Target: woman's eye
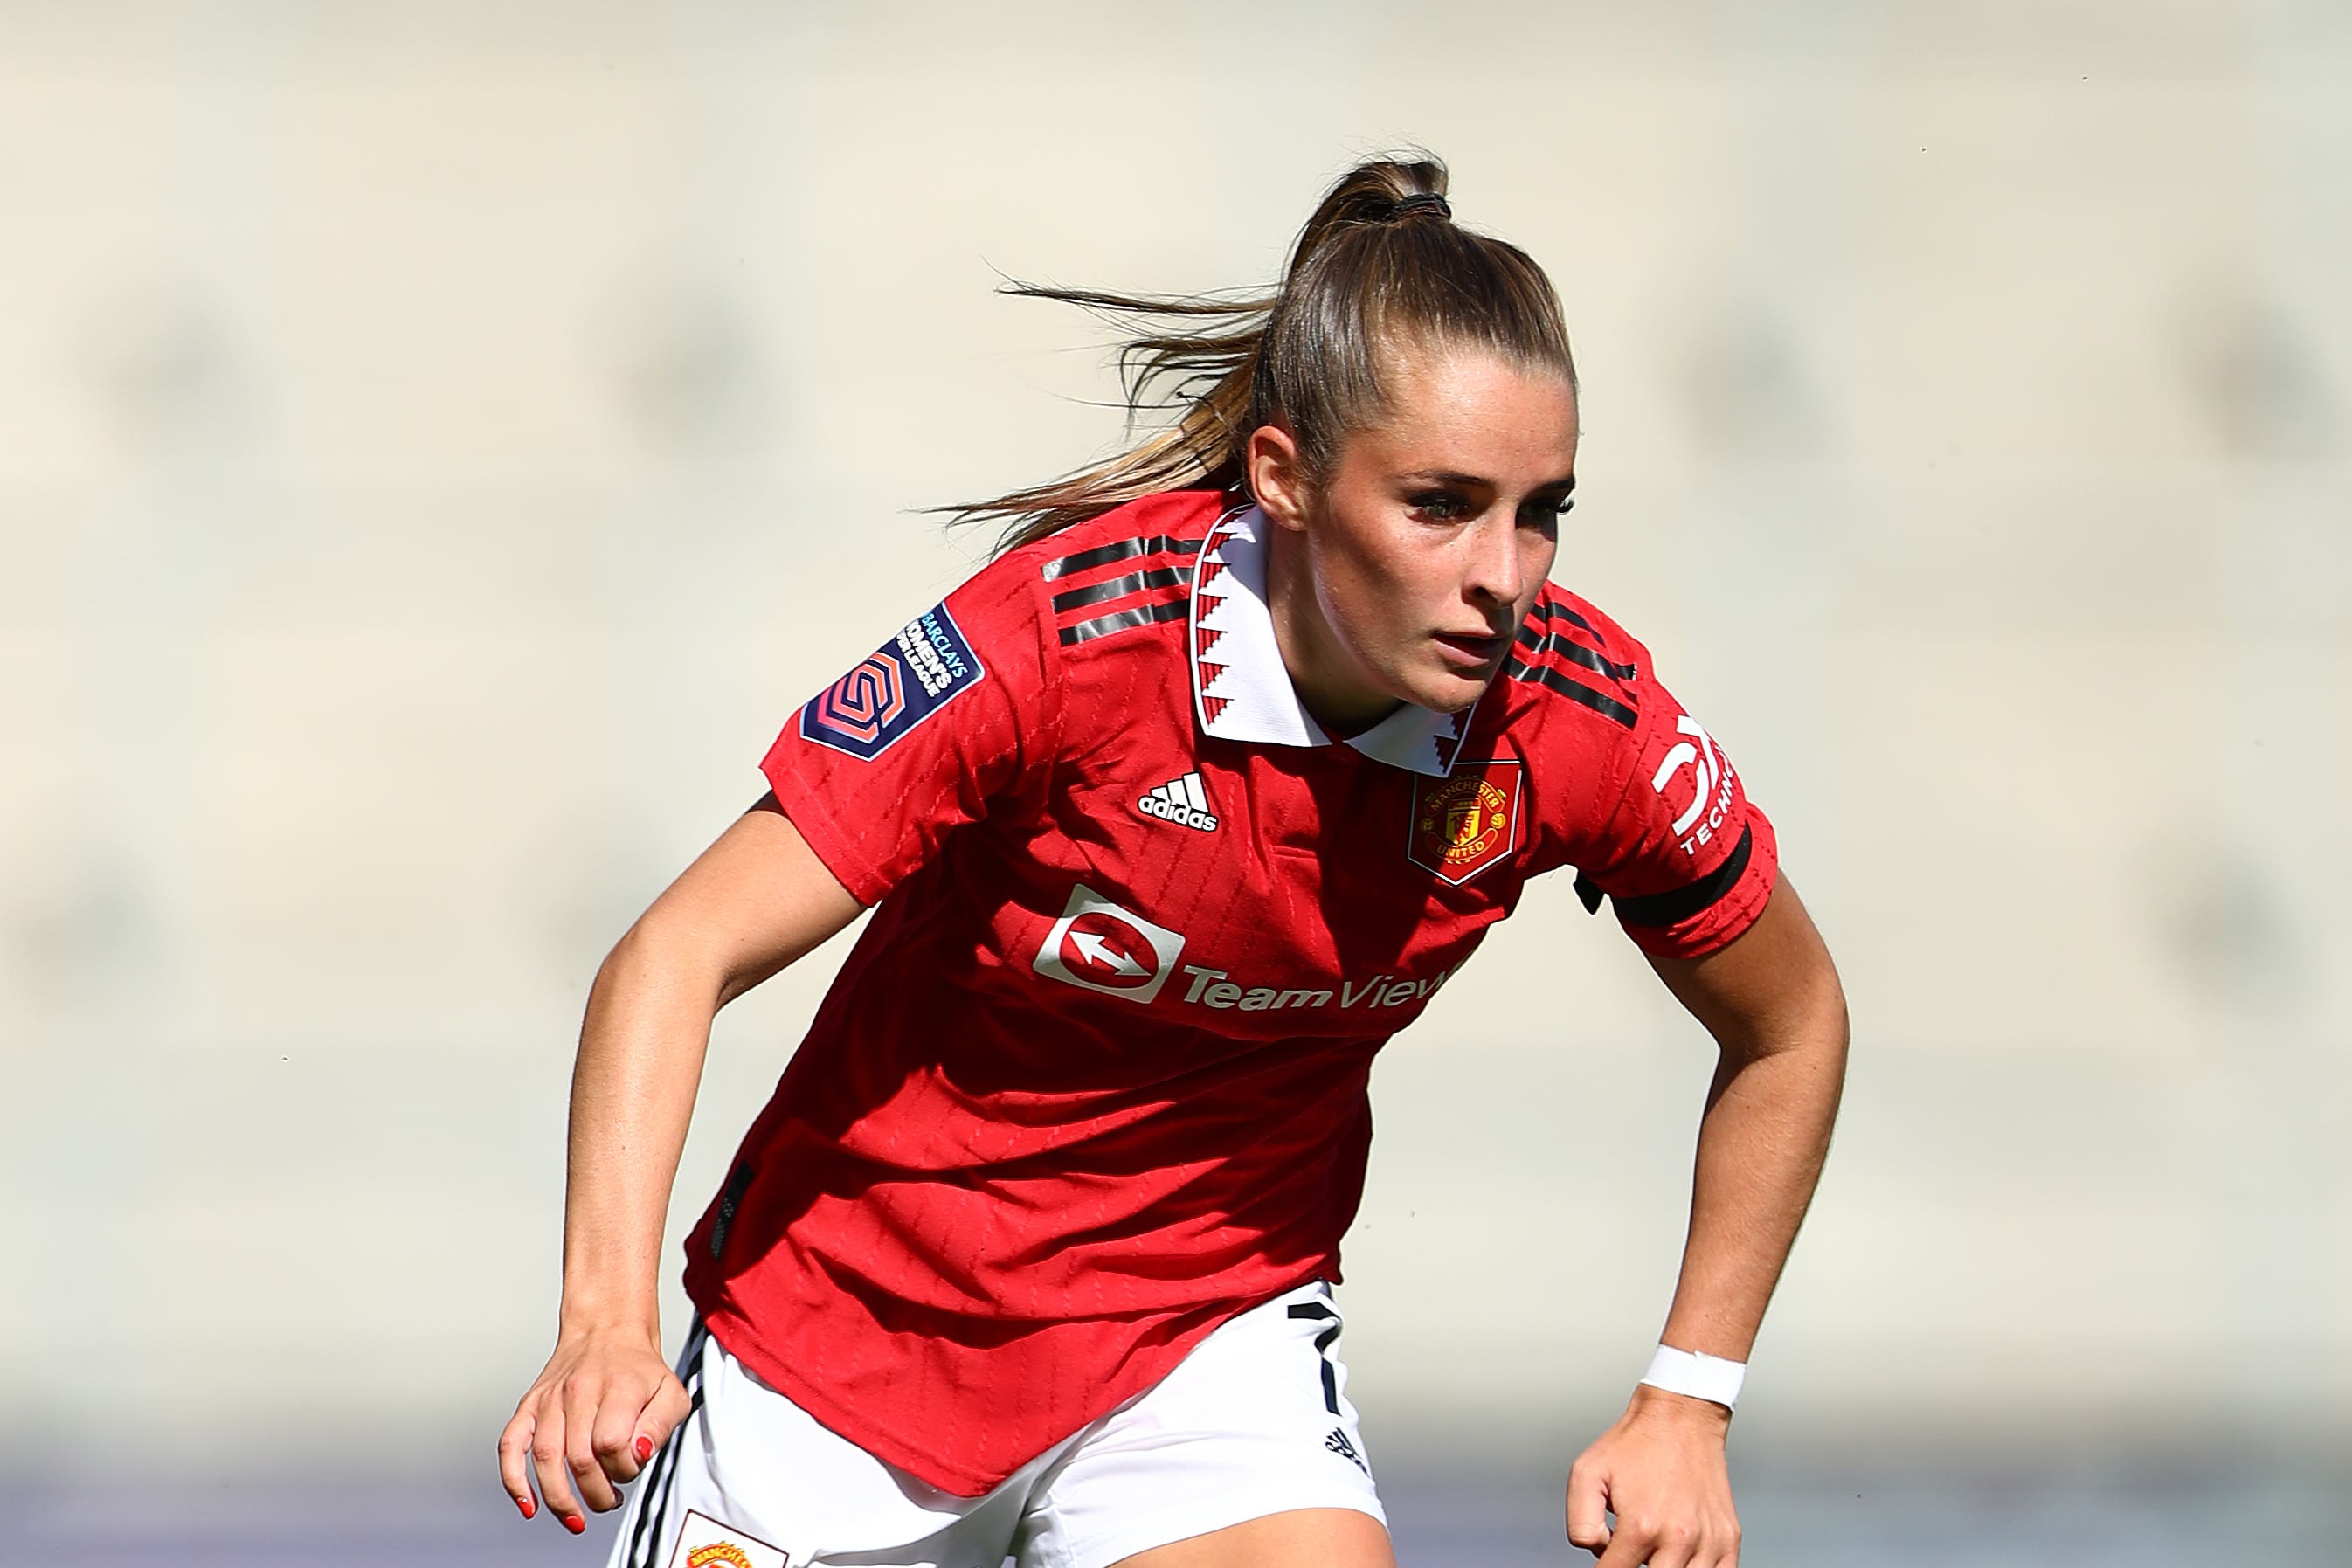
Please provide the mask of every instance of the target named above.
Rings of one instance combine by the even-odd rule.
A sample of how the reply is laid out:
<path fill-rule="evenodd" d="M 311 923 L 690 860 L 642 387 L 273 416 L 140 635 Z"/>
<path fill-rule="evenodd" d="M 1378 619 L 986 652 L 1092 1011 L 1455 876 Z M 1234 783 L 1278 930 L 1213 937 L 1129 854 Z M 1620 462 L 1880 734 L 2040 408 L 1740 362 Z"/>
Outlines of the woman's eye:
<path fill-rule="evenodd" d="M 1461 497 L 1448 493 L 1438 492 L 1409 497 L 1408 503 L 1414 510 L 1427 515 L 1436 520 L 1455 520 L 1471 514 L 1471 508 Z"/>
<path fill-rule="evenodd" d="M 1563 498 L 1554 502 L 1533 502 L 1527 506 L 1521 513 L 1521 526 L 1535 528 L 1549 533 L 1555 531 L 1559 518 L 1572 509 L 1573 498 Z"/>

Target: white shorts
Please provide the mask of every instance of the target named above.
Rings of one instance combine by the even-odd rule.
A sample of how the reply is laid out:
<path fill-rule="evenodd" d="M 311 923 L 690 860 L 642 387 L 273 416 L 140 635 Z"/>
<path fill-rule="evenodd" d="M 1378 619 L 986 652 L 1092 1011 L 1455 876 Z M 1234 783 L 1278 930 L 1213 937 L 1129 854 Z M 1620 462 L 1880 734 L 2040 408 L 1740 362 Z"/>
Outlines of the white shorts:
<path fill-rule="evenodd" d="M 1349 1508 L 1384 1521 L 1335 1343 L 1341 1324 L 1328 1286 L 1318 1281 L 1262 1304 L 1220 1325 L 1157 1385 L 1041 1454 L 985 1496 L 969 1500 L 936 1489 L 837 1436 L 751 1372 L 696 1324 L 677 1367 L 693 1402 L 692 1413 L 645 1469 L 623 1515 L 612 1568 L 683 1568 L 688 1560 L 772 1568 L 829 1563 L 893 1568 L 1000 1568 L 1009 1557 L 1024 1568 L 1104 1568 L 1137 1552 L 1281 1511 Z M 733 1541 L 736 1552 L 698 1549 Z"/>

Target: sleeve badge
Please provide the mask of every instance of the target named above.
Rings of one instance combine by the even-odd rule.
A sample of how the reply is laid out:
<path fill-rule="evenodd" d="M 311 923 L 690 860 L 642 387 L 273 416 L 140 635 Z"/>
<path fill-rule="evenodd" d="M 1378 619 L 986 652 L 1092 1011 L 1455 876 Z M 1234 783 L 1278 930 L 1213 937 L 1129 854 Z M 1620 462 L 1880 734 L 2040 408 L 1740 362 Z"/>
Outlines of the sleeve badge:
<path fill-rule="evenodd" d="M 943 603 L 908 623 L 894 638 L 803 706 L 798 726 L 803 738 L 867 761 L 874 758 L 977 681 L 986 673 L 969 642 Z"/>

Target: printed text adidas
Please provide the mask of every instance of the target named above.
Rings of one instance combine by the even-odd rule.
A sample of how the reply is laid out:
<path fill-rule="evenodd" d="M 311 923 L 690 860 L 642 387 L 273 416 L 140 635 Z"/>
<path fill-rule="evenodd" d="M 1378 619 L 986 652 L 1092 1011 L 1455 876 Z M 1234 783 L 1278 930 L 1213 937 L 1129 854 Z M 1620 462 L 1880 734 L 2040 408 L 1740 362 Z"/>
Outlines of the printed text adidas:
<path fill-rule="evenodd" d="M 1137 800 L 1137 810 L 1148 817 L 1203 831 L 1215 831 L 1219 820 L 1210 810 L 1200 775 L 1194 770 L 1154 788 Z"/>

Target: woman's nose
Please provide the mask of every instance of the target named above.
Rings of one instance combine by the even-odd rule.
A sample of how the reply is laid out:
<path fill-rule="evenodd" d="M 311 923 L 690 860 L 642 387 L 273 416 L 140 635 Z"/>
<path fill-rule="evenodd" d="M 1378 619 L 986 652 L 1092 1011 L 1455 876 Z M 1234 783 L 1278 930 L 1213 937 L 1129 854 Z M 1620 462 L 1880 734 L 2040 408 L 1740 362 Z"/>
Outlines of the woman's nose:
<path fill-rule="evenodd" d="M 1526 574 L 1516 530 L 1507 517 L 1499 524 L 1490 517 L 1479 527 L 1480 539 L 1473 558 L 1471 580 L 1465 584 L 1475 596 L 1506 605 L 1516 603 L 1526 585 Z"/>

